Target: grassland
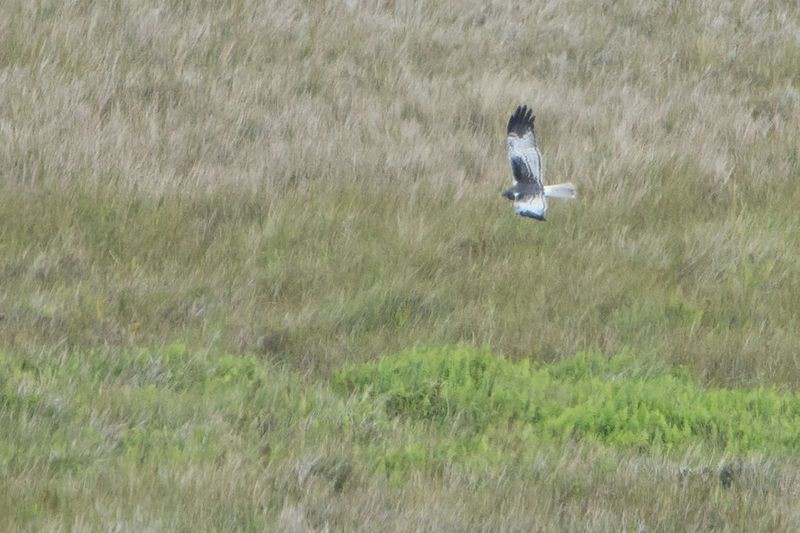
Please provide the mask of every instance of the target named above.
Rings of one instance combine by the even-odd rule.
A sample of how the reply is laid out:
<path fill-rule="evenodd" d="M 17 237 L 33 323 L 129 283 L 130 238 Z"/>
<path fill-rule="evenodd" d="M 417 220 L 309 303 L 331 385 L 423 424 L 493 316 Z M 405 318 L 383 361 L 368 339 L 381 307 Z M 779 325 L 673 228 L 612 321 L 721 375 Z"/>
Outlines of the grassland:
<path fill-rule="evenodd" d="M 796 418 L 800 301 L 800 8 L 788 1 L 680 3 L 549 1 L 513 4 L 502 2 L 10 2 L 0 4 L 0 502 L 0 529 L 177 530 L 216 529 L 793 530 L 800 528 Z M 520 102 L 533 106 L 549 182 L 573 181 L 580 201 L 552 205 L 547 224 L 516 218 L 499 194 L 508 181 L 503 129 L 509 112 Z M 465 389 L 450 379 L 460 358 L 475 356 L 500 376 L 529 376 L 502 380 L 511 408 L 486 398 L 483 377 Z M 538 426 L 527 402 L 542 402 L 556 417 L 571 408 L 578 418 Z M 599 378 L 566 378 L 582 356 L 596 362 Z M 620 422 L 641 404 L 650 410 L 633 427 Z M 671 394 L 686 408 L 665 416 Z M 540 386 L 554 394 L 543 398 L 530 391 Z M 495 413 L 489 425 L 474 413 Z M 428 409 L 444 396 L 447 408 Z"/>

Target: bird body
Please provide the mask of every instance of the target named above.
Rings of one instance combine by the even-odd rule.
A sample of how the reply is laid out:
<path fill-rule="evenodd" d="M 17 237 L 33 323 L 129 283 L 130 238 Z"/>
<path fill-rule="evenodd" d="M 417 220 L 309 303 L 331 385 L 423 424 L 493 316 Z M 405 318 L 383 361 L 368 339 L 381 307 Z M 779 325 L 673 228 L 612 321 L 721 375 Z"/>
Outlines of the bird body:
<path fill-rule="evenodd" d="M 507 143 L 509 160 L 512 170 L 512 187 L 503 192 L 503 196 L 512 201 L 516 214 L 542 221 L 546 220 L 547 198 L 570 199 L 576 198 L 576 191 L 574 185 L 566 183 L 549 186 L 544 186 L 542 159 L 536 141 L 534 129 L 534 116 L 531 109 L 520 105 L 510 117 L 507 128 Z"/>

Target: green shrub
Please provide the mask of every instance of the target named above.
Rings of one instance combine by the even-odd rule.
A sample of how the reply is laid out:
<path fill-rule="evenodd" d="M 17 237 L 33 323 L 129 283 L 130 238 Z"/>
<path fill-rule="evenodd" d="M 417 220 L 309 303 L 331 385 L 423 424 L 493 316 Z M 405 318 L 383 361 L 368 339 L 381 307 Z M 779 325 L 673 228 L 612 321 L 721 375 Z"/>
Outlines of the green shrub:
<path fill-rule="evenodd" d="M 430 422 L 435 425 L 460 428 L 462 436 L 481 434 L 496 436 L 511 427 L 538 441 L 593 440 L 626 448 L 675 450 L 697 445 L 725 452 L 769 451 L 794 452 L 800 449 L 800 396 L 771 389 L 704 389 L 683 370 L 647 369 L 626 353 L 610 358 L 588 353 L 540 368 L 534 368 L 526 361 L 512 362 L 489 352 L 462 347 L 412 349 L 377 362 L 341 371 L 334 380 L 338 390 L 363 394 L 382 405 L 388 415 Z"/>

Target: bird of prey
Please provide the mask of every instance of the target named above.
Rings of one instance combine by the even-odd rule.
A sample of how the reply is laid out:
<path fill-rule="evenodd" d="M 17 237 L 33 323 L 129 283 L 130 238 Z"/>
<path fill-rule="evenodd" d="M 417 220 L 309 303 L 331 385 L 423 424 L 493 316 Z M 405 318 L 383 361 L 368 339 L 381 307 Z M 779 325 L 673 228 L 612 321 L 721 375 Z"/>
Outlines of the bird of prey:
<path fill-rule="evenodd" d="M 543 182 L 543 173 L 542 158 L 537 146 L 534 130 L 534 117 L 532 110 L 523 105 L 518 107 L 509 119 L 507 130 L 508 155 L 513 175 L 513 186 L 502 195 L 513 202 L 513 207 L 518 215 L 544 221 L 547 210 L 547 198 L 570 199 L 576 198 L 576 189 L 572 183 L 567 183 L 545 186 Z"/>

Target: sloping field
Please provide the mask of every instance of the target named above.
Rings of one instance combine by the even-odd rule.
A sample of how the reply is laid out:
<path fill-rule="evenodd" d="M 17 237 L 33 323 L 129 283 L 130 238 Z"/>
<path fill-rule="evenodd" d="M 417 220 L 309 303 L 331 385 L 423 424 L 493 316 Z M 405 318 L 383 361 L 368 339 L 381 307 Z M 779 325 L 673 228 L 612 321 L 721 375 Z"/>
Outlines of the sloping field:
<path fill-rule="evenodd" d="M 0 459 L 0 529 L 284 530 L 799 530 L 800 326 L 800 8 L 792 1 L 679 3 L 551 1 L 519 2 L 24 2 L 0 2 Z M 510 183 L 504 135 L 508 115 L 523 102 L 533 107 L 548 182 L 575 182 L 579 200 L 551 203 L 546 224 L 516 217 L 500 193 Z"/>

